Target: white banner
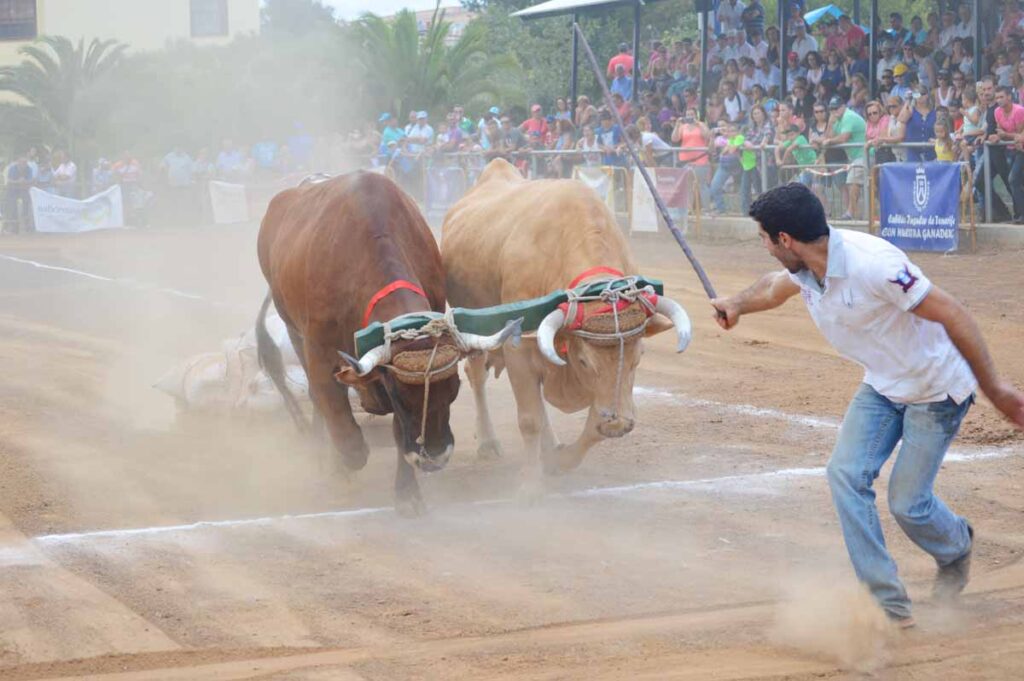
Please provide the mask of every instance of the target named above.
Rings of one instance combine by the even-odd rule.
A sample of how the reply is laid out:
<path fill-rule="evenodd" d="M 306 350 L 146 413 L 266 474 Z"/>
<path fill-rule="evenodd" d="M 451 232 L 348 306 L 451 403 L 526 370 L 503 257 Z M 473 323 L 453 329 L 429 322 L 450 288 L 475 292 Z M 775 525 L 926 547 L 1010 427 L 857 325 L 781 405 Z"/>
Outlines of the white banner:
<path fill-rule="evenodd" d="M 214 222 L 218 224 L 227 224 L 249 221 L 249 216 L 246 189 L 245 185 L 210 180 L 209 189 Z"/>
<path fill-rule="evenodd" d="M 632 192 L 632 216 L 631 231 L 638 232 L 658 232 L 658 212 L 654 198 L 643 178 L 639 169 L 634 168 Z"/>
<path fill-rule="evenodd" d="M 602 200 L 607 202 L 612 188 L 611 176 L 604 167 L 574 166 L 574 178 L 581 181 L 592 189 L 599 195 Z"/>
<path fill-rule="evenodd" d="M 32 207 L 36 231 L 52 233 L 78 233 L 110 228 L 124 228 L 124 216 L 121 186 L 115 186 L 84 200 L 77 200 L 52 194 L 35 187 L 30 189 Z"/>

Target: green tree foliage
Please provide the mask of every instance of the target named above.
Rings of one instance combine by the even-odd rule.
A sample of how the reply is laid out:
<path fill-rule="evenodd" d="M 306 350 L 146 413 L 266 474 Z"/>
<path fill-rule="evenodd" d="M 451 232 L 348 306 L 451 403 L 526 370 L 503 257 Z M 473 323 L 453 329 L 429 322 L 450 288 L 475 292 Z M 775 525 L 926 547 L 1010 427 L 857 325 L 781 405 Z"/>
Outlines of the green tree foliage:
<path fill-rule="evenodd" d="M 319 0 L 265 0 L 261 13 L 261 28 L 265 34 L 284 34 L 300 36 L 337 27 L 333 8 L 326 6 Z"/>
<path fill-rule="evenodd" d="M 486 24 L 473 22 L 452 46 L 447 39 L 451 27 L 438 3 L 431 21 L 421 37 L 414 13 L 404 9 L 389 21 L 369 13 L 351 27 L 359 52 L 358 58 L 367 101 L 372 103 L 377 111 L 390 110 L 403 118 L 410 110 L 421 109 L 438 113 L 456 103 L 475 109 L 521 97 L 517 61 L 510 53 L 495 49 Z"/>
<path fill-rule="evenodd" d="M 112 41 L 93 40 L 87 46 L 82 39 L 76 44 L 64 37 L 47 36 L 18 50 L 25 58 L 20 64 L 0 68 L 0 90 L 15 94 L 22 102 L 7 104 L 0 118 L 0 132 L 6 139 L 19 141 L 25 146 L 46 141 L 66 148 L 72 153 L 95 142 L 95 132 L 105 109 L 96 94 L 110 81 L 109 77 L 121 61 L 126 46 Z"/>
<path fill-rule="evenodd" d="M 240 37 L 225 46 L 200 46 L 184 41 L 162 51 L 130 55 L 118 71 L 117 83 L 106 92 L 111 105 L 100 124 L 99 136 L 109 154 L 128 149 L 144 154 L 158 154 L 175 145 L 191 149 L 218 145 L 223 137 L 248 144 L 266 138 L 282 140 L 300 127 L 317 135 L 352 126 L 357 116 L 350 95 L 355 79 L 345 65 L 351 57 L 344 42 L 328 32 L 317 32 L 298 38 L 286 35 Z"/>

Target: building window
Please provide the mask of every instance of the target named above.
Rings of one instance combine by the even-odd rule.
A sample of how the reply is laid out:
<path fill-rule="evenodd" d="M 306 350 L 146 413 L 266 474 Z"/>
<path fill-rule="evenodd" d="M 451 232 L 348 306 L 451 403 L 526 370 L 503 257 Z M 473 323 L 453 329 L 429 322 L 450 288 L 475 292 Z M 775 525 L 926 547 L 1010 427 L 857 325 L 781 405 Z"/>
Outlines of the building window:
<path fill-rule="evenodd" d="M 191 24 L 191 37 L 228 36 L 228 15 L 227 0 L 190 0 Z"/>
<path fill-rule="evenodd" d="M 16 40 L 31 39 L 36 37 L 36 0 L 0 0 L 0 40 Z"/>

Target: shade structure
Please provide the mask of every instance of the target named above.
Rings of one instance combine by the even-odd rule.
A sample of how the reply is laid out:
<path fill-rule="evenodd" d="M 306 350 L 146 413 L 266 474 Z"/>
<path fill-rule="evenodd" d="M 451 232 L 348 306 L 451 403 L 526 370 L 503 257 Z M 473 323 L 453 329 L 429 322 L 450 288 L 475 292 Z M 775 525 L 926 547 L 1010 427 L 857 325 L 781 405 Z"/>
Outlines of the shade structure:
<path fill-rule="evenodd" d="M 514 13 L 511 15 L 524 19 L 532 19 L 570 14 L 584 14 L 589 10 L 607 9 L 616 7 L 637 6 L 637 0 L 548 0 Z M 651 4 L 652 0 L 648 0 L 639 4 Z"/>
<path fill-rule="evenodd" d="M 592 12 L 630 6 L 633 10 L 633 32 L 632 39 L 634 56 L 639 54 L 639 44 L 641 13 L 641 7 L 661 0 L 548 0 L 516 12 L 511 15 L 525 20 L 539 19 L 567 15 L 571 15 L 575 24 L 580 16 Z M 578 51 L 575 32 L 573 32 L 572 43 L 572 71 L 570 107 L 575 120 L 578 75 L 577 68 Z M 637 57 L 634 61 L 633 74 L 633 100 L 637 102 L 639 90 L 639 81 L 640 61 Z"/>

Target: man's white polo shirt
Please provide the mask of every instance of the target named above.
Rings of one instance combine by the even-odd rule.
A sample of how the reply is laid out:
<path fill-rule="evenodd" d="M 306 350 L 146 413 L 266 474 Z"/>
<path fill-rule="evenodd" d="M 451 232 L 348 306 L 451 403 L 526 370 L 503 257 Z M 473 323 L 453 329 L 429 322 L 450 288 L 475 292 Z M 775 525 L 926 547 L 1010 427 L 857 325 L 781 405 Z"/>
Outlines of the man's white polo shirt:
<path fill-rule="evenodd" d="M 823 289 L 809 269 L 789 276 L 799 287 L 812 319 L 825 337 L 840 354 L 865 368 L 864 382 L 892 401 L 910 404 L 942 401 L 949 397 L 959 404 L 972 395 L 977 384 L 968 364 L 953 344 L 942 325 L 911 313 L 931 289 L 931 283 L 905 253 L 883 239 L 861 232 L 830 228 L 827 269 Z"/>

